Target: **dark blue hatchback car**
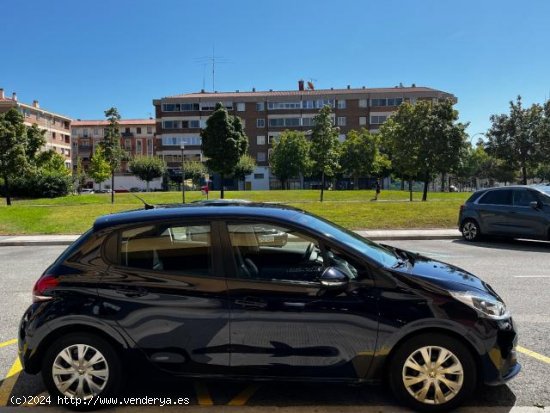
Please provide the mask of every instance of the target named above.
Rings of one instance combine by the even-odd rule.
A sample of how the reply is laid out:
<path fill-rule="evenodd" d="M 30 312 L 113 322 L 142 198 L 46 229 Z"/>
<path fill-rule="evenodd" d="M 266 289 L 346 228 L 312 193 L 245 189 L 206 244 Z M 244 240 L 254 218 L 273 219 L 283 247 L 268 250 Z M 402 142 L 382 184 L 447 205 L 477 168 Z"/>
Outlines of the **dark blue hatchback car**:
<path fill-rule="evenodd" d="M 34 286 L 33 303 L 23 316 L 19 332 L 19 354 L 26 373 L 40 373 L 51 395 L 77 398 L 90 407 L 97 397 L 117 394 L 124 374 L 147 369 L 160 375 L 257 380 L 306 380 L 370 383 L 385 380 L 400 400 L 421 411 L 443 411 L 459 406 L 480 384 L 501 385 L 520 371 L 514 350 L 517 340 L 514 324 L 503 301 L 489 285 L 467 271 L 411 252 L 372 242 L 316 216 L 292 208 L 259 204 L 231 204 L 164 207 L 103 216 L 47 269 Z"/>

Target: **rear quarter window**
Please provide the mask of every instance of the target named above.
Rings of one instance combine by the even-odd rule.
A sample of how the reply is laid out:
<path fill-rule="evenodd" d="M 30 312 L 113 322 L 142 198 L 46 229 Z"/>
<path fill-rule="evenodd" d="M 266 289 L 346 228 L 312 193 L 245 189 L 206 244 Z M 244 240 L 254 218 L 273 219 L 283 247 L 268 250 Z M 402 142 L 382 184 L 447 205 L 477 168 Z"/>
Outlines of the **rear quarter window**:
<path fill-rule="evenodd" d="M 468 199 L 466 202 L 471 203 L 475 202 L 478 199 L 487 192 L 485 191 L 480 191 L 473 193 Z"/>
<path fill-rule="evenodd" d="M 512 205 L 512 190 L 506 190 L 501 189 L 497 190 L 488 191 L 484 196 L 480 198 L 478 202 L 479 204 L 502 205 Z"/>

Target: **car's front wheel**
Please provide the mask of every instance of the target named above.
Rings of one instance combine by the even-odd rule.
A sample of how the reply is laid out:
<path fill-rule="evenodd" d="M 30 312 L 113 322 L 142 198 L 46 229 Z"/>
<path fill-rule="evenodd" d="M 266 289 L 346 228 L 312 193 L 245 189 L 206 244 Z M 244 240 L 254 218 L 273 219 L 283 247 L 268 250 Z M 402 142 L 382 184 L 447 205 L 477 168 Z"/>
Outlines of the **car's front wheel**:
<path fill-rule="evenodd" d="M 429 412 L 446 411 L 456 407 L 472 394 L 476 386 L 477 377 L 475 361 L 469 350 L 458 340 L 444 334 L 428 334 L 414 337 L 399 347 L 391 360 L 390 371 L 390 385 L 397 398 L 417 410 Z"/>
<path fill-rule="evenodd" d="M 121 383 L 121 364 L 115 351 L 111 345 L 102 338 L 86 333 L 80 334 L 70 334 L 57 340 L 47 349 L 42 366 L 42 374 L 45 385 L 51 395 L 57 396 L 90 400 L 96 396 L 109 396 L 116 393 Z"/>

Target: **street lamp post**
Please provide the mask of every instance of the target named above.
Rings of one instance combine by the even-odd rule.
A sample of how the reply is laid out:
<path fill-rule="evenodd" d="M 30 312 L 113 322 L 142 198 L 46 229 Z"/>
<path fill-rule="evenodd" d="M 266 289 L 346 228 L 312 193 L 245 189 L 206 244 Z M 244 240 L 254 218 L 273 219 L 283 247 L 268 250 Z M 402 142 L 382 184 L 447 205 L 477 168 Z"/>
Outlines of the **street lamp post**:
<path fill-rule="evenodd" d="M 181 148 L 182 162 L 182 203 L 185 204 L 185 164 L 184 155 L 185 145 L 182 143 L 180 147 Z"/>

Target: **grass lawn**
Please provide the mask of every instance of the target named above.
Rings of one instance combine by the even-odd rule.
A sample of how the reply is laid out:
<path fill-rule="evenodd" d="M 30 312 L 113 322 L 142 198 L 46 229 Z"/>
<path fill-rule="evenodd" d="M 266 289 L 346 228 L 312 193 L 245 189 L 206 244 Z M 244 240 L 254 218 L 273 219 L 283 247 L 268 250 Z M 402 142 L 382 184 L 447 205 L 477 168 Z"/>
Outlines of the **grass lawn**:
<path fill-rule="evenodd" d="M 421 193 L 415 191 L 413 203 L 409 202 L 409 192 L 395 191 L 382 191 L 379 201 L 371 201 L 374 191 L 325 191 L 325 201 L 320 203 L 318 190 L 294 190 L 292 191 L 225 191 L 226 198 L 285 203 L 317 214 L 351 229 L 395 229 L 418 228 L 455 228 L 459 207 L 468 197 L 470 193 L 428 193 L 428 202 L 420 202 Z M 115 194 L 115 205 L 110 204 L 110 194 L 69 195 L 65 197 L 52 199 L 14 200 L 11 207 L 5 206 L 5 199 L 0 199 L 0 234 L 79 234 L 89 228 L 98 216 L 121 211 L 140 208 L 142 203 L 130 193 Z M 181 192 L 137 193 L 149 203 L 168 203 L 181 202 Z M 198 191 L 188 191 L 185 198 L 189 202 L 206 198 Z M 218 191 L 210 191 L 210 199 L 216 199 L 220 196 Z"/>

